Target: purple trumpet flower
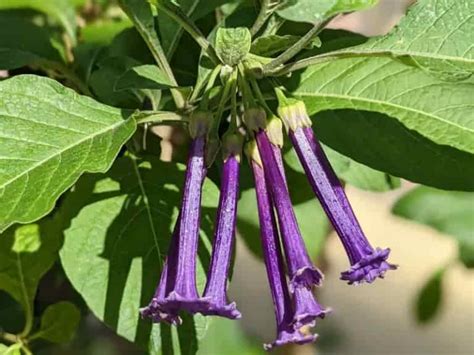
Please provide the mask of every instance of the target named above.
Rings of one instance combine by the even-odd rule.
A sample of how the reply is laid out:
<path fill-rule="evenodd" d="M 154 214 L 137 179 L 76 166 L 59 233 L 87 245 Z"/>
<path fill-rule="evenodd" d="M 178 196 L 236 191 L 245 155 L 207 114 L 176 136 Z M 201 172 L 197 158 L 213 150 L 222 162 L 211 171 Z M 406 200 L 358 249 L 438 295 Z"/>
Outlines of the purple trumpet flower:
<path fill-rule="evenodd" d="M 170 253 L 168 260 L 166 289 L 164 297 L 157 302 L 157 307 L 168 314 L 177 314 L 181 309 L 193 314 L 208 308 L 208 300 L 200 297 L 197 290 L 196 281 L 196 262 L 199 236 L 202 187 L 206 174 L 205 155 L 206 137 L 212 117 L 208 112 L 197 112 L 190 118 L 190 132 L 192 140 L 186 171 L 183 197 L 180 212 L 180 217 L 177 222 L 177 233 L 175 237 L 177 245 L 176 252 Z"/>
<path fill-rule="evenodd" d="M 169 249 L 168 257 L 163 266 L 159 284 L 151 301 L 148 306 L 140 310 L 141 316 L 152 319 L 154 323 L 165 322 L 175 325 L 179 325 L 183 322 L 176 312 L 173 311 L 169 312 L 160 307 L 160 303 L 165 299 L 168 280 L 168 267 L 174 268 L 176 266 L 174 265 L 169 266 L 168 260 L 175 262 L 176 260 L 176 255 L 178 240 L 178 230 L 181 217 L 179 216 L 174 229 L 171 243 Z"/>
<path fill-rule="evenodd" d="M 222 172 L 220 197 L 217 215 L 216 225 L 211 260 L 206 285 L 203 296 L 204 298 L 209 300 L 209 305 L 207 309 L 200 312 L 206 315 L 216 315 L 232 319 L 241 318 L 241 314 L 236 308 L 235 302 L 228 304 L 226 293 L 228 273 L 231 260 L 231 254 L 233 247 L 235 238 L 236 218 L 239 187 L 239 175 L 240 157 L 242 146 L 242 139 L 235 135 L 229 135 L 225 137 L 223 148 L 226 154 Z"/>
<path fill-rule="evenodd" d="M 199 297 L 196 284 L 196 263 L 199 234 L 202 185 L 206 174 L 206 170 L 204 158 L 205 152 L 205 137 L 199 136 L 192 140 L 189 160 L 188 160 L 182 204 L 180 212 L 181 217 L 178 221 L 177 244 L 176 252 L 171 254 L 168 259 L 167 278 L 166 297 L 159 301 L 159 307 L 169 313 L 176 314 L 180 310 L 185 310 L 193 314 L 198 312 L 207 307 L 207 301 Z"/>
<path fill-rule="evenodd" d="M 265 350 L 270 350 L 275 347 L 291 343 L 303 344 L 315 341 L 318 335 L 314 334 L 306 335 L 294 326 L 294 315 L 284 269 L 283 261 L 283 257 L 279 241 L 277 228 L 270 195 L 267 189 L 264 172 L 261 166 L 256 162 L 252 160 L 252 169 L 254 174 L 261 234 L 264 257 L 272 297 L 275 308 L 275 312 L 277 327 L 277 338 L 273 343 L 264 345 Z"/>
<path fill-rule="evenodd" d="M 305 171 L 314 192 L 320 201 L 324 209 L 340 238 L 349 258 L 351 266 L 349 270 L 341 273 L 341 279 L 348 281 L 349 285 L 365 282 L 371 283 L 378 277 L 383 278 L 385 271 L 396 269 L 396 265 L 388 264 L 387 260 L 390 250 L 388 249 L 373 248 L 368 241 L 363 232 L 352 209 L 342 186 L 330 164 L 319 142 L 315 139 L 310 120 L 303 102 L 296 101 L 279 108 L 279 113 L 289 130 L 289 135 L 301 163 Z"/>
<path fill-rule="evenodd" d="M 313 265 L 307 253 L 298 225 L 287 187 L 285 178 L 280 169 L 281 164 L 280 159 L 275 154 L 275 147 L 270 141 L 264 130 L 259 130 L 256 134 L 256 139 L 269 187 L 277 214 L 288 267 L 290 276 L 290 288 L 292 289 L 300 285 L 309 288 L 313 285 L 320 285 L 322 281 L 323 277 L 322 273 Z"/>
<path fill-rule="evenodd" d="M 330 308 L 324 309 L 317 301 L 311 290 L 305 287 L 299 286 L 293 290 L 293 300 L 294 312 L 293 321 L 294 327 L 298 329 L 304 326 L 315 326 L 315 322 L 316 318 L 324 318 L 331 310 Z M 280 148 L 276 145 L 272 145 L 274 155 L 280 172 L 284 179 L 286 186 L 287 185 L 286 177 L 284 171 L 283 159 Z"/>

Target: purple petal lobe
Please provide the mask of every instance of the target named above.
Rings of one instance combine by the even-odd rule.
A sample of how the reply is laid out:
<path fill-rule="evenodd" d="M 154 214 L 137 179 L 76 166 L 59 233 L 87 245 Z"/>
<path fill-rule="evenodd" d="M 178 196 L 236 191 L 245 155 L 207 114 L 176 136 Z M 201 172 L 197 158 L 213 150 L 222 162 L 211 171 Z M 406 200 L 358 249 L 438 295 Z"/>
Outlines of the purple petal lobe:
<path fill-rule="evenodd" d="M 311 127 L 299 127 L 289 133 L 291 140 L 308 178 L 313 190 L 320 201 L 325 211 L 339 236 L 348 256 L 351 266 L 349 271 L 342 273 L 341 279 L 346 280 L 351 284 L 366 282 L 372 282 L 378 277 L 382 277 L 385 272 L 396 267 L 387 263 L 388 249 L 382 253 L 374 250 L 365 236 L 352 209 L 342 186 L 331 166 L 320 144 L 315 138 Z"/>
<path fill-rule="evenodd" d="M 293 299 L 295 312 L 294 313 L 293 321 L 293 325 L 295 329 L 299 329 L 304 326 L 314 326 L 317 318 L 323 318 L 332 310 L 328 309 L 324 309 L 316 300 L 314 296 L 311 291 L 304 287 L 299 287 L 294 290 Z"/>
<path fill-rule="evenodd" d="M 378 278 L 383 278 L 386 271 L 396 269 L 397 266 L 390 264 L 386 261 L 390 253 L 390 249 L 384 249 L 376 248 L 373 253 L 363 257 L 347 271 L 341 273 L 341 279 L 346 281 L 350 284 L 358 284 L 364 282 L 372 283 L 374 281 Z"/>
<path fill-rule="evenodd" d="M 280 331 L 276 340 L 272 343 L 268 344 L 264 344 L 264 349 L 268 351 L 273 349 L 276 347 L 285 345 L 290 344 L 298 344 L 300 345 L 313 342 L 318 338 L 318 334 L 310 334 L 306 335 L 302 333 L 298 330 L 296 330 L 290 327 L 290 328 Z"/>
<path fill-rule="evenodd" d="M 212 253 L 209 271 L 206 285 L 203 297 L 209 299 L 209 307 L 200 312 L 207 315 L 216 315 L 233 319 L 241 317 L 240 312 L 237 311 L 235 303 L 227 304 L 227 298 L 226 293 L 228 276 L 235 236 L 237 205 L 239 186 L 239 162 L 235 156 L 231 155 L 226 160 L 223 167 L 221 183 L 221 188 Z"/>
<path fill-rule="evenodd" d="M 309 288 L 313 285 L 320 285 L 323 277 L 321 272 L 313 265 L 308 255 L 300 232 L 287 187 L 285 178 L 279 162 L 282 156 L 276 156 L 274 146 L 270 142 L 264 131 L 261 131 L 256 134 L 256 138 L 265 173 L 265 177 L 268 181 L 269 187 L 277 214 L 290 276 L 292 288 L 301 285 Z M 281 155 L 279 149 L 277 154 Z"/>

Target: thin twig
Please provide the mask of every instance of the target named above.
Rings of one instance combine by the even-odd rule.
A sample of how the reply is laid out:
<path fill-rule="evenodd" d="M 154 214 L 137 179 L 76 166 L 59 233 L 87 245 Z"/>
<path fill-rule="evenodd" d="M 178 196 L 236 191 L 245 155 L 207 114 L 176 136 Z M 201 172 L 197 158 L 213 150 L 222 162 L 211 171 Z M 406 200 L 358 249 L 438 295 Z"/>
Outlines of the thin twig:
<path fill-rule="evenodd" d="M 296 55 L 310 43 L 313 38 L 317 36 L 324 28 L 331 18 L 327 20 L 318 24 L 314 25 L 312 29 L 309 31 L 299 40 L 292 46 L 285 51 L 269 63 L 264 66 L 263 69 L 264 73 L 267 73 L 284 64 L 291 59 Z"/>

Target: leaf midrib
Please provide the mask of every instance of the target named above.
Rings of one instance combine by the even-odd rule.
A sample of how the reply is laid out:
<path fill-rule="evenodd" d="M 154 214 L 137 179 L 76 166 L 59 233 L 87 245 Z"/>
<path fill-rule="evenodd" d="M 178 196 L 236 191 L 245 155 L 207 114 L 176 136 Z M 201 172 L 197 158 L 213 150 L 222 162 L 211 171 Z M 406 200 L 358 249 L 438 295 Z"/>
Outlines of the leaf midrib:
<path fill-rule="evenodd" d="M 451 121 L 446 120 L 441 117 L 434 115 L 430 113 L 413 108 L 405 106 L 398 105 L 391 102 L 359 97 L 346 95 L 334 94 L 318 93 L 314 94 L 295 91 L 294 94 L 298 96 L 305 97 L 328 97 L 344 99 L 350 101 L 357 101 L 378 104 L 382 106 L 389 106 L 403 110 L 420 114 L 424 116 L 430 117 L 437 120 L 467 132 L 474 133 L 474 129 L 469 129 L 471 128 L 461 126 Z M 315 112 L 323 111 L 319 110 Z"/>
<path fill-rule="evenodd" d="M 474 59 L 472 58 L 460 57 L 452 56 L 436 53 L 420 52 L 407 50 L 395 49 L 376 49 L 372 48 L 370 49 L 359 48 L 352 50 L 345 50 L 330 52 L 326 54 L 315 57 L 337 56 L 341 54 L 351 54 L 356 56 L 359 55 L 361 56 L 365 54 L 382 55 L 392 55 L 418 57 L 436 60 L 444 60 L 463 63 L 474 64 Z"/>

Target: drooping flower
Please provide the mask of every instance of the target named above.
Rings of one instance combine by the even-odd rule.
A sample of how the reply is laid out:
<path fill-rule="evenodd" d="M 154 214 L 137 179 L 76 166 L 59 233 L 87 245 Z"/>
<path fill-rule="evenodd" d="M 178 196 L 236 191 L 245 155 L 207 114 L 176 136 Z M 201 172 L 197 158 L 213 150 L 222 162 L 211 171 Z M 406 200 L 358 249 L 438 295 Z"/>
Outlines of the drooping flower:
<path fill-rule="evenodd" d="M 209 303 L 208 308 L 200 312 L 206 315 L 216 315 L 233 319 L 240 318 L 241 314 L 236 308 L 235 302 L 228 304 L 226 294 L 228 274 L 231 260 L 231 255 L 235 238 L 236 218 L 239 187 L 239 173 L 240 159 L 242 147 L 242 138 L 235 134 L 225 135 L 223 144 L 224 156 L 224 162 L 222 171 L 220 197 L 219 201 L 210 266 L 207 278 L 207 281 L 203 296 Z"/>
<path fill-rule="evenodd" d="M 352 209 L 342 186 L 330 164 L 321 146 L 315 137 L 311 125 L 311 121 L 306 111 L 303 101 L 290 101 L 280 100 L 279 114 L 284 122 L 288 129 L 290 138 L 314 192 L 320 201 L 327 215 L 339 236 L 348 256 L 351 266 L 349 270 L 341 273 L 341 279 L 346 281 L 350 284 L 357 284 L 363 282 L 372 282 L 378 277 L 383 277 L 387 270 L 395 269 L 396 266 L 389 264 L 387 260 L 390 250 L 388 249 L 373 248 L 368 241 L 363 232 Z"/>
<path fill-rule="evenodd" d="M 251 108 L 246 110 L 244 118 L 247 127 L 255 133 L 255 137 L 274 205 L 278 216 L 278 220 L 290 276 L 290 288 L 300 285 L 310 288 L 313 285 L 320 285 L 323 277 L 322 273 L 313 265 L 307 253 L 298 225 L 286 184 L 286 180 L 280 169 L 281 163 L 274 153 L 275 150 L 279 151 L 279 147 L 283 142 L 281 128 L 278 124 L 279 120 L 271 120 L 267 122 L 265 110 L 258 108 Z M 272 137 L 272 142 L 268 138 Z"/>
<path fill-rule="evenodd" d="M 196 284 L 196 264 L 199 235 L 202 186 L 206 175 L 205 155 L 206 137 L 212 117 L 208 112 L 197 112 L 190 119 L 190 132 L 192 139 L 186 172 L 182 203 L 180 211 L 180 217 L 177 222 L 177 234 L 175 239 L 177 240 L 176 252 L 171 253 L 168 257 L 167 277 L 167 284 L 165 292 L 165 297 L 157 302 L 157 307 L 166 313 L 176 314 L 183 309 L 193 314 L 208 308 L 207 300 L 199 296 Z"/>
<path fill-rule="evenodd" d="M 168 283 L 168 267 L 175 268 L 175 265 L 169 265 L 169 260 L 174 263 L 176 260 L 176 255 L 179 235 L 178 231 L 180 216 L 178 216 L 178 220 L 175 226 L 172 237 L 167 260 L 165 260 L 160 279 L 159 284 L 151 301 L 148 306 L 140 310 L 142 317 L 150 318 L 155 322 L 166 322 L 175 325 L 179 325 L 183 322 L 175 310 L 165 310 L 160 306 L 160 302 L 164 301 L 166 295 L 166 291 Z"/>
<path fill-rule="evenodd" d="M 251 160 L 251 164 L 254 176 L 260 225 L 260 230 L 262 242 L 262 246 L 267 273 L 274 306 L 277 326 L 277 337 L 275 341 L 269 344 L 264 345 L 265 350 L 269 350 L 275 347 L 291 343 L 303 344 L 315 341 L 318 335 L 313 334 L 305 335 L 294 325 L 294 313 L 291 298 L 286 279 L 282 253 L 270 194 L 268 190 L 263 169 L 255 160 Z"/>

